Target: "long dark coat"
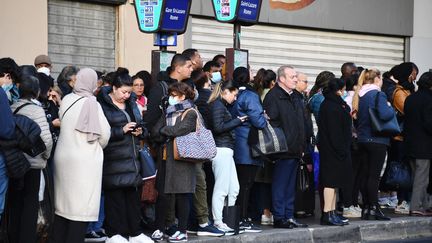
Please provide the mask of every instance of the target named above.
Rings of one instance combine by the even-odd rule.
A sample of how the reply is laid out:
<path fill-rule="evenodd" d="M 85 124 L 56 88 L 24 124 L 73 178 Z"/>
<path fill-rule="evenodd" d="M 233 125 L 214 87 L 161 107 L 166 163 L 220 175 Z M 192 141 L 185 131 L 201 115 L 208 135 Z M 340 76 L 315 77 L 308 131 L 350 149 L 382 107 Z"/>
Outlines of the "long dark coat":
<path fill-rule="evenodd" d="M 182 120 L 180 115 L 176 120 L 176 121 L 174 126 L 165 126 L 159 131 L 170 139 L 167 145 L 167 160 L 161 162 L 166 164 L 162 166 L 164 170 L 157 173 L 165 173 L 165 180 L 157 183 L 163 183 L 164 193 L 194 193 L 196 184 L 196 164 L 191 162 L 179 161 L 174 160 L 173 151 L 173 138 L 186 135 L 196 130 L 197 113 L 191 110 L 187 112 Z"/>
<path fill-rule="evenodd" d="M 351 151 L 350 147 L 352 138 L 351 127 L 352 129 L 352 120 L 350 114 L 350 108 L 342 99 L 342 98 L 334 94 L 326 94 L 325 99 L 321 105 L 319 113 L 318 128 L 318 136 L 320 160 L 320 184 L 325 187 L 336 188 L 341 188 L 351 184 L 352 176 L 352 172 Z"/>

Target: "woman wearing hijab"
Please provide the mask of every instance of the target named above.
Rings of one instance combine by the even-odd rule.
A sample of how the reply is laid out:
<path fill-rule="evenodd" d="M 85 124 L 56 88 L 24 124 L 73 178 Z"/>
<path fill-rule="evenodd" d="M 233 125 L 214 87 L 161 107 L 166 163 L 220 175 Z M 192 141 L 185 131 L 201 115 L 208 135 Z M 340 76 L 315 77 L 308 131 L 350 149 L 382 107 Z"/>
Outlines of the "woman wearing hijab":
<path fill-rule="evenodd" d="M 103 149 L 108 143 L 110 136 L 110 127 L 101 107 L 92 93 L 97 87 L 97 75 L 95 71 L 89 68 L 85 68 L 78 72 L 73 92 L 63 98 L 59 113 L 61 124 L 61 131 L 54 157 L 54 177 L 55 217 L 50 242 L 74 243 L 83 242 L 88 222 L 97 221 L 99 211 L 101 191 L 103 162 Z"/>

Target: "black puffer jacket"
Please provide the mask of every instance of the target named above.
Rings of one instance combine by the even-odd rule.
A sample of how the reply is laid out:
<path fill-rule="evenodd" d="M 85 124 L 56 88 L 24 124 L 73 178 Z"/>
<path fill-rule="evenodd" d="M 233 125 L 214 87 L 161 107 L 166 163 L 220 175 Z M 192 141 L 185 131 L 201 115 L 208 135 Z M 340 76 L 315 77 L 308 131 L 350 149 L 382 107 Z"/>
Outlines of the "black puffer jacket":
<path fill-rule="evenodd" d="M 232 118 L 231 114 L 226 107 L 222 100 L 219 98 L 209 104 L 209 126 L 213 134 L 215 141 L 217 147 L 224 147 L 234 149 L 234 128 L 241 125 L 241 120 L 237 118 Z"/>
<path fill-rule="evenodd" d="M 123 134 L 123 128 L 128 122 L 126 115 L 118 107 L 114 105 L 110 96 L 109 95 L 112 89 L 108 87 L 102 89 L 98 97 L 100 103 L 106 117 L 111 127 L 111 136 L 108 144 L 104 151 L 103 180 L 103 188 L 108 189 L 137 186 L 141 184 L 141 177 L 139 173 L 139 164 L 136 155 L 139 148 L 139 140 L 130 133 Z M 135 96 L 131 95 L 128 101 L 126 101 L 126 111 L 129 115 L 132 121 L 138 124 L 142 123 L 139 111 L 135 102 Z"/>
<path fill-rule="evenodd" d="M 21 178 L 30 168 L 30 163 L 25 157 L 23 152 L 29 153 L 30 155 L 35 148 L 34 146 L 38 138 L 40 139 L 41 130 L 37 123 L 25 116 L 19 115 L 15 115 L 14 119 L 16 124 L 15 130 L 14 134 L 15 134 L 14 138 L 10 140 L 0 140 L 0 150 L 2 150 L 5 156 L 8 173 L 8 176 L 12 178 Z"/>

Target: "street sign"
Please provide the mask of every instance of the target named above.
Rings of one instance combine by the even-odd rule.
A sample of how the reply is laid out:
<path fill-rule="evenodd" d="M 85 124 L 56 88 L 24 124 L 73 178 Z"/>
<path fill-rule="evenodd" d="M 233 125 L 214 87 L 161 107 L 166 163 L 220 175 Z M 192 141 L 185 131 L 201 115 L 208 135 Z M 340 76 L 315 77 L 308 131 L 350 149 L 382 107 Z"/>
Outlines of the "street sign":
<path fill-rule="evenodd" d="M 237 21 L 244 22 L 253 23 L 257 23 L 261 7 L 261 0 L 241 0 L 238 9 Z"/>
<path fill-rule="evenodd" d="M 161 13 L 163 2 L 162 0 L 135 0 L 134 3 L 137 18 L 140 31 L 147 33 L 151 33 L 159 31 L 160 25 Z"/>
<path fill-rule="evenodd" d="M 218 21 L 225 22 L 232 22 L 234 21 L 236 17 L 236 13 L 238 4 L 238 0 L 212 0 L 214 12 L 215 12 L 215 16 Z"/>
<path fill-rule="evenodd" d="M 174 32 L 178 34 L 184 33 L 186 29 L 188 18 L 189 13 L 191 5 L 191 0 L 165 0 L 164 2 L 163 15 L 161 27 L 160 31 L 165 32 Z"/>
<path fill-rule="evenodd" d="M 214 11 L 216 19 L 221 22 L 235 22 L 244 23 L 247 25 L 255 24 L 258 20 L 260 12 L 262 0 L 212 0 L 213 6 Z"/>

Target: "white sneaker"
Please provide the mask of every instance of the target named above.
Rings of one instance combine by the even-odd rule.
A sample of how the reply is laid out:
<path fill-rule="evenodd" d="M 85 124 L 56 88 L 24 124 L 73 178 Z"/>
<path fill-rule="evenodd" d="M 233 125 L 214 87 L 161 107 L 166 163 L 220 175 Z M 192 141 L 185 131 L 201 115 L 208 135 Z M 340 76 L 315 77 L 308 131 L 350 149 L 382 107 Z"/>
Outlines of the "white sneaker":
<path fill-rule="evenodd" d="M 343 211 L 343 216 L 347 218 L 360 218 L 361 216 L 361 212 L 357 211 L 354 206 L 350 206 L 349 208 L 344 208 Z"/>
<path fill-rule="evenodd" d="M 408 216 L 410 208 L 408 203 L 405 201 L 403 201 L 400 205 L 396 206 L 395 211 L 395 213 L 400 214 L 407 214 Z"/>
<path fill-rule="evenodd" d="M 129 241 L 120 235 L 116 234 L 118 235 L 111 236 L 113 237 L 108 237 L 105 242 L 106 243 L 129 243 Z"/>
<path fill-rule="evenodd" d="M 142 233 L 140 235 L 133 237 L 129 237 L 129 243 L 154 243 L 154 241 L 149 237 Z"/>
<path fill-rule="evenodd" d="M 163 232 L 159 231 L 161 230 L 157 230 L 153 232 L 151 236 L 152 240 L 156 241 L 157 242 L 162 241 L 164 236 Z"/>
<path fill-rule="evenodd" d="M 224 223 L 222 222 L 223 223 L 217 224 L 215 222 L 214 226 L 218 229 L 224 232 L 226 236 L 234 235 L 235 234 L 235 230 L 231 228 Z"/>
<path fill-rule="evenodd" d="M 362 210 L 362 209 L 359 205 L 358 205 L 353 208 L 361 214 Z"/>
<path fill-rule="evenodd" d="M 392 209 L 396 208 L 398 204 L 398 200 L 397 196 L 394 196 L 389 198 L 390 203 L 389 204 L 389 208 L 393 208 Z"/>
<path fill-rule="evenodd" d="M 273 215 L 269 216 L 271 217 L 264 215 L 262 215 L 261 220 L 261 225 L 273 225 Z"/>

